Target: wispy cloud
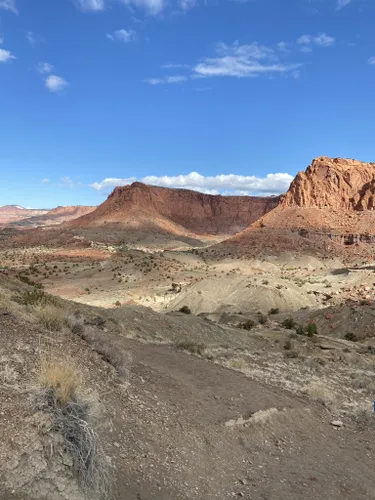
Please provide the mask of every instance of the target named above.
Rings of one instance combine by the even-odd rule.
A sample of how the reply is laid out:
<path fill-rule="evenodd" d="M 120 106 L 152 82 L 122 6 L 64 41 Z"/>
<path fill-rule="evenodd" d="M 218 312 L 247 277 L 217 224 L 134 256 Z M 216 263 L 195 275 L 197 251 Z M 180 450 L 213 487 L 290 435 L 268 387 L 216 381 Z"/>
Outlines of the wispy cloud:
<path fill-rule="evenodd" d="M 193 8 L 196 4 L 196 0 L 178 0 L 178 4 L 181 9 L 186 12 L 187 11 Z"/>
<path fill-rule="evenodd" d="M 78 8 L 84 11 L 89 11 L 96 12 L 101 11 L 105 9 L 105 0 L 75 0 L 75 3 Z"/>
<path fill-rule="evenodd" d="M 110 34 L 109 33 L 106 35 L 108 39 L 112 40 L 112 41 L 116 40 L 120 41 L 124 43 L 128 43 L 135 39 L 136 35 L 135 31 L 131 29 L 129 30 L 123 29 L 119 29 Z"/>
<path fill-rule="evenodd" d="M 151 78 L 144 80 L 144 82 L 152 85 L 167 84 L 174 84 L 181 83 L 187 81 L 187 76 L 183 75 L 176 75 L 174 76 L 168 76 L 160 78 Z"/>
<path fill-rule="evenodd" d="M 73 188 L 81 185 L 81 182 L 79 182 L 79 177 L 77 176 L 72 179 L 71 177 L 67 176 L 60 178 L 60 184 L 58 184 L 59 186 L 64 187 Z"/>
<path fill-rule="evenodd" d="M 335 42 L 335 38 L 328 35 L 324 33 L 321 33 L 315 36 L 307 34 L 300 36 L 297 40 L 297 44 L 301 45 L 301 50 L 304 52 L 311 52 L 313 46 L 323 47 L 327 47 L 332 46 Z"/>
<path fill-rule="evenodd" d="M 279 61 L 278 56 L 275 51 L 271 48 L 261 45 L 256 42 L 250 44 L 242 45 L 236 42 L 230 46 L 220 41 L 216 47 L 216 56 L 205 59 L 196 65 L 193 69 L 195 76 L 206 77 L 229 76 L 241 78 L 244 77 L 256 77 L 263 74 L 280 73 L 286 73 L 298 69 L 302 64 L 285 64 Z"/>
<path fill-rule="evenodd" d="M 156 15 L 160 13 L 165 7 L 166 5 L 166 1 L 164 0 L 120 0 L 122 3 L 135 6 L 139 8 L 142 8 L 149 12 L 148 13 L 152 15 Z"/>
<path fill-rule="evenodd" d="M 125 5 L 135 7 L 146 10 L 149 14 L 153 15 L 157 15 L 165 8 L 167 4 L 166 0 L 114 0 Z M 97 12 L 104 11 L 111 0 L 73 0 L 75 4 L 78 9 L 84 12 Z M 188 2 L 193 0 L 185 0 Z"/>
<path fill-rule="evenodd" d="M 50 182 L 50 179 L 46 178 L 44 178 L 41 182 L 44 184 L 46 184 Z"/>
<path fill-rule="evenodd" d="M 259 194 L 279 194 L 285 192 L 288 188 L 293 178 L 290 174 L 284 173 L 269 174 L 262 178 L 254 176 L 231 175 L 203 176 L 196 172 L 192 172 L 188 175 L 168 176 L 148 176 L 138 179 L 134 177 L 122 179 L 120 178 L 107 178 L 100 182 L 95 182 L 89 186 L 98 191 L 108 192 L 117 186 L 129 185 L 137 180 L 144 183 L 158 186 L 190 189 L 215 194 L 219 193 L 248 195 L 256 193 Z"/>
<path fill-rule="evenodd" d="M 162 68 L 167 69 L 178 69 L 189 68 L 189 65 L 185 64 L 167 63 L 162 65 Z"/>
<path fill-rule="evenodd" d="M 17 58 L 9 51 L 4 49 L 0 49 L 0 63 L 5 63 L 15 59 Z"/>
<path fill-rule="evenodd" d="M 375 65 L 375 56 L 371 57 L 368 59 L 368 64 L 373 65 Z"/>
<path fill-rule="evenodd" d="M 350 4 L 352 0 L 337 0 L 337 9 L 339 10 L 345 7 Z"/>
<path fill-rule="evenodd" d="M 51 92 L 55 93 L 59 93 L 66 89 L 68 87 L 69 83 L 63 78 L 59 76 L 52 74 L 48 75 L 45 80 L 45 85 L 47 89 Z"/>
<path fill-rule="evenodd" d="M 7 10 L 16 14 L 18 14 L 18 9 L 17 9 L 15 0 L 0 0 L 0 9 L 2 9 Z"/>
<path fill-rule="evenodd" d="M 42 74 L 48 74 L 52 72 L 54 68 L 53 67 L 52 65 L 46 62 L 41 62 L 37 64 L 37 71 Z"/>
<path fill-rule="evenodd" d="M 33 46 L 36 44 L 36 39 L 34 33 L 32 31 L 28 31 L 26 34 L 26 38 L 30 45 Z"/>

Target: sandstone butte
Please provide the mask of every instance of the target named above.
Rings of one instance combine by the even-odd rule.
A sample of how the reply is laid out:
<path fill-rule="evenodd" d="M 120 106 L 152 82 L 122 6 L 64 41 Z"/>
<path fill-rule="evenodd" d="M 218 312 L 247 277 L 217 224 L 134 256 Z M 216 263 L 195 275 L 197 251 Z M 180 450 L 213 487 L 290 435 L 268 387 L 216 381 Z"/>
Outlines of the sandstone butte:
<path fill-rule="evenodd" d="M 314 160 L 305 172 L 299 172 L 293 181 L 287 193 L 281 201 L 281 206 L 285 207 L 324 208 L 330 208 L 348 210 L 373 210 L 375 205 L 375 163 L 366 163 L 350 159 L 321 157 Z"/>
<path fill-rule="evenodd" d="M 217 246 L 220 253 L 232 251 L 248 254 L 270 253 L 298 251 L 331 255 L 345 255 L 351 252 L 372 258 L 375 247 L 375 178 L 375 163 L 366 163 L 350 159 L 319 157 L 303 172 L 299 172 L 291 184 L 287 193 L 281 197 L 279 205 L 244 231 Z"/>
<path fill-rule="evenodd" d="M 130 227 L 141 230 L 151 226 L 176 233 L 233 235 L 243 230 L 278 205 L 280 197 L 276 196 L 266 197 L 232 196 L 210 195 L 191 190 L 166 188 L 147 185 L 137 182 L 124 187 L 116 187 L 110 196 L 95 211 L 68 223 L 66 227 L 82 229 L 114 224 L 120 227 Z"/>

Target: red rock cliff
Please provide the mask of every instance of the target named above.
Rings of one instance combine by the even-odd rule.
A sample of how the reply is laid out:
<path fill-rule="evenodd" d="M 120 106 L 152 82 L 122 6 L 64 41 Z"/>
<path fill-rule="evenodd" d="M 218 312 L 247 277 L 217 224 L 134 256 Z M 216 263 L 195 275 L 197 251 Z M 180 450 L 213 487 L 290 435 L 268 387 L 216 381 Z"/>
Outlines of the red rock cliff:
<path fill-rule="evenodd" d="M 297 206 L 305 208 L 329 208 L 353 210 L 363 210 L 372 209 L 375 205 L 375 163 L 366 163 L 350 159 L 321 157 L 314 160 L 305 172 L 299 172 L 293 181 L 287 193 L 283 198 L 280 205 L 284 207 L 290 207 Z"/>
<path fill-rule="evenodd" d="M 187 230 L 199 234 L 235 234 L 251 224 L 278 205 L 280 197 L 223 196 L 203 194 L 199 192 L 182 189 L 174 189 L 151 186 L 136 182 L 129 186 L 117 187 L 104 203 L 99 206 L 95 211 L 70 223 L 71 226 L 90 227 L 108 223 L 125 223 L 130 220 L 143 219 L 147 218 L 150 222 L 154 220 L 169 222 L 180 225 Z"/>

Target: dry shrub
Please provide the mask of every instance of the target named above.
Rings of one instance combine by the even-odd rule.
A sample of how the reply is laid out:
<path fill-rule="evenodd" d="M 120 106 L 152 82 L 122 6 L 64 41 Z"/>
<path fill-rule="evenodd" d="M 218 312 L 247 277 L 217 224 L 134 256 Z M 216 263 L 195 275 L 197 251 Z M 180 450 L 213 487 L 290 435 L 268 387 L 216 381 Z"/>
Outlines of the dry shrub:
<path fill-rule="evenodd" d="M 68 327 L 71 331 L 73 333 L 80 336 L 83 336 L 84 331 L 86 327 L 85 326 L 85 322 L 83 318 L 74 314 L 66 314 L 65 317 L 65 321 Z"/>
<path fill-rule="evenodd" d="M 43 326 L 49 330 L 54 331 L 59 331 L 62 329 L 64 322 L 64 315 L 63 310 L 51 304 L 52 305 L 38 306 L 34 308 L 34 313 L 39 321 Z"/>
<path fill-rule="evenodd" d="M 1 379 L 4 384 L 9 384 L 7 385 L 13 384 L 17 381 L 18 377 L 18 374 L 16 370 L 12 367 L 7 364 L 6 364 L 0 372 L 0 381 Z"/>
<path fill-rule="evenodd" d="M 375 417 L 373 408 L 370 406 L 360 406 L 353 411 L 353 419 L 356 424 L 360 430 L 364 430 L 370 427 L 375 425 Z"/>
<path fill-rule="evenodd" d="M 238 358 L 240 359 L 233 359 L 229 361 L 229 366 L 234 369 L 239 370 L 243 370 L 247 365 L 246 361 L 242 358 Z"/>
<path fill-rule="evenodd" d="M 336 399 L 334 394 L 321 382 L 314 382 L 305 388 L 304 392 L 316 401 L 318 401 L 324 404 L 324 406 L 329 407 L 335 403 Z"/>
<path fill-rule="evenodd" d="M 39 387 L 32 399 L 32 404 L 35 411 L 42 411 L 49 414 L 51 418 L 51 430 L 60 434 L 63 439 L 65 448 L 71 455 L 73 462 L 73 467 L 82 488 L 93 498 L 103 500 L 108 497 L 109 481 L 109 464 L 102 447 L 99 437 L 90 424 L 90 403 L 83 400 L 76 394 L 81 382 L 81 377 L 73 363 L 66 360 L 58 360 L 50 358 L 41 360 L 38 382 Z"/>

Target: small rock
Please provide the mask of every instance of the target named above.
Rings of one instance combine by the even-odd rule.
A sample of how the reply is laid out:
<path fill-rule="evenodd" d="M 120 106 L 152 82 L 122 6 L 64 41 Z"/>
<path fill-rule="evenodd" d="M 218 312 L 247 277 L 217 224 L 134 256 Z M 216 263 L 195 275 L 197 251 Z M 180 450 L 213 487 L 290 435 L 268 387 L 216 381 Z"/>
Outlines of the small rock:
<path fill-rule="evenodd" d="M 340 420 L 335 420 L 331 422 L 331 425 L 335 427 L 339 428 L 343 426 L 343 422 Z"/>
<path fill-rule="evenodd" d="M 114 446 L 117 448 L 120 448 L 120 444 L 118 442 L 114 442 Z"/>

